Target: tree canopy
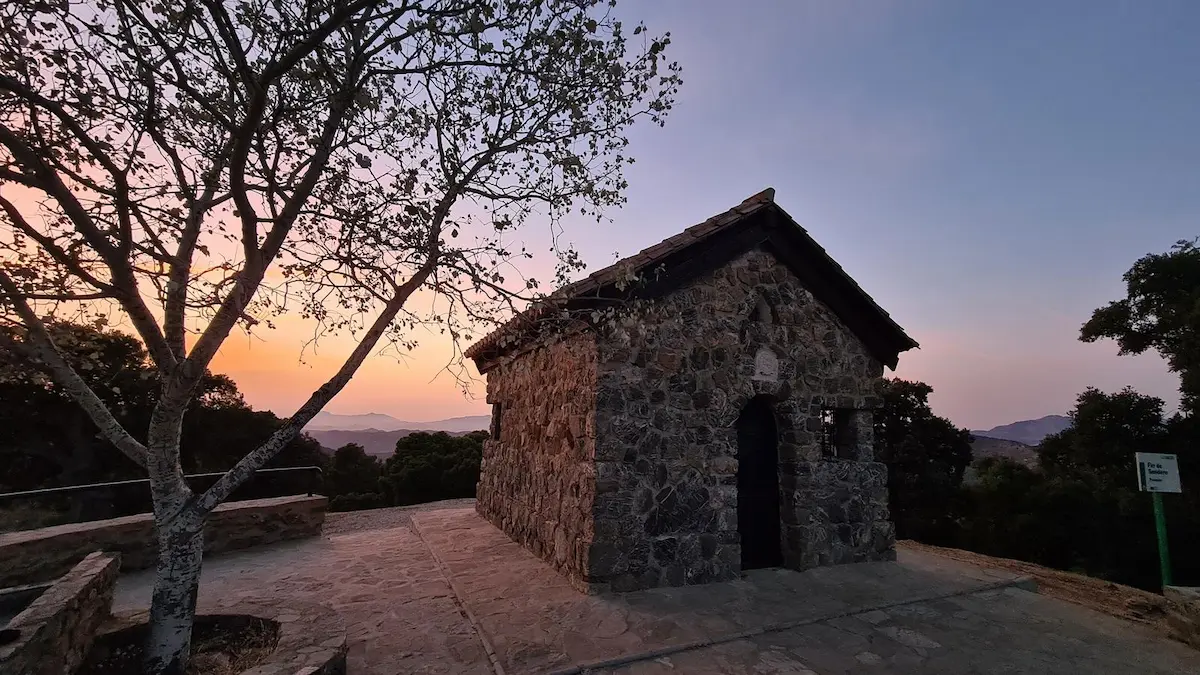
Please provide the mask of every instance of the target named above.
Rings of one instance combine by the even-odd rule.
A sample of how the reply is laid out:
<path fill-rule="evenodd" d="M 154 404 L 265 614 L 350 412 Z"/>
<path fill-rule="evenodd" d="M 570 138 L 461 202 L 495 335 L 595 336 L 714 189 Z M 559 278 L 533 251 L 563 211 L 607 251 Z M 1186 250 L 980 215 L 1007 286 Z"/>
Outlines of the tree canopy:
<path fill-rule="evenodd" d="M 431 326 L 457 341 L 538 292 L 538 279 L 523 276 L 517 264 L 530 256 L 513 232 L 531 218 L 550 226 L 558 281 L 580 268 L 579 258 L 556 237 L 566 214 L 594 216 L 623 201 L 630 127 L 640 120 L 663 125 L 680 83 L 679 67 L 665 58 L 669 35 L 654 36 L 617 18 L 613 3 L 596 0 L 188 0 L 0 3 L 0 249 L 0 323 L 22 334 L 15 343 L 83 409 L 103 437 L 149 474 L 157 523 L 159 574 L 152 602 L 146 668 L 153 673 L 182 673 L 186 667 L 206 515 L 283 449 L 347 382 L 380 343 L 410 347 L 416 326 Z M 184 480 L 180 441 L 184 419 L 220 347 L 234 330 L 258 331 L 284 312 L 312 320 L 317 335 L 348 330 L 358 341 L 333 374 L 264 441 L 249 449 L 217 483 L 195 495 Z M 157 396 L 143 433 L 127 424 L 66 357 L 46 321 L 97 317 L 131 328 L 145 349 Z"/>
<path fill-rule="evenodd" d="M 367 454 L 361 446 L 351 443 L 336 449 L 326 472 L 325 487 L 333 510 L 352 510 L 390 506 L 402 506 L 446 499 L 474 497 L 479 477 L 483 443 L 489 434 L 484 431 L 455 435 L 444 432 L 422 432 L 412 433 L 398 440 L 394 452 L 382 462 L 378 457 Z"/>
<path fill-rule="evenodd" d="M 393 504 L 410 504 L 454 497 L 474 497 L 479 477 L 483 442 L 488 433 L 480 431 L 460 436 L 452 436 L 445 432 L 416 432 L 398 440 L 395 453 L 385 462 L 383 482 L 386 493 Z"/>
<path fill-rule="evenodd" d="M 639 117 L 661 125 L 679 84 L 678 67 L 663 58 L 670 40 L 621 23 L 607 2 L 478 0 L 321 2 L 151 3 L 104 0 L 96 3 L 12 3 L 0 15 L 10 32 L 0 37 L 0 182 L 0 206 L 10 226 L 0 238 L 0 277 L 6 320 L 31 332 L 28 344 L 114 444 L 138 463 L 147 464 L 147 452 L 61 359 L 39 319 L 62 312 L 117 315 L 137 332 L 163 385 L 162 418 L 177 418 L 222 342 L 236 326 L 249 330 L 284 312 L 298 312 L 328 330 L 356 330 L 362 340 L 339 369 L 246 465 L 261 464 L 341 389 L 381 338 L 411 347 L 413 326 L 427 323 L 458 338 L 540 285 L 532 277 L 513 284 L 504 274 L 529 253 L 511 240 L 511 232 L 532 215 L 553 223 L 569 212 L 595 215 L 622 200 L 622 169 L 630 160 L 624 133 Z M 176 450 L 155 449 L 149 469 L 168 478 Z M 209 509 L 247 472 L 238 470 L 200 501 Z M 555 245 L 563 275 L 580 267 L 575 253 Z M 441 301 L 400 312 L 417 292 L 441 295 Z"/>
<path fill-rule="evenodd" d="M 970 433 L 956 427 L 948 420 L 934 414 L 927 400 L 933 388 L 924 383 L 897 379 L 888 379 L 882 392 L 884 407 L 875 414 L 876 458 L 889 465 L 889 504 L 898 537 L 940 541 L 953 526 L 954 506 L 951 502 L 955 499 L 965 471 L 972 459 Z"/>
<path fill-rule="evenodd" d="M 1071 414 L 1072 426 L 1043 440 L 1039 447 L 1039 465 L 1049 474 L 1089 480 L 1106 489 L 1137 490 L 1134 456 L 1136 452 L 1167 452 L 1169 430 L 1161 399 L 1139 393 L 1128 387 L 1111 395 L 1090 387 L 1081 393 Z"/>
<path fill-rule="evenodd" d="M 1126 272 L 1127 297 L 1096 310 L 1081 329 L 1080 340 L 1088 342 L 1107 337 L 1117 339 L 1122 354 L 1138 354 L 1154 348 L 1180 376 L 1181 413 L 1167 416 L 1163 400 L 1126 388 L 1110 394 L 1090 387 L 1079 394 L 1070 415 L 1071 427 L 1043 439 L 1037 448 L 1037 465 L 1031 468 L 1003 458 L 983 458 L 975 463 L 978 479 L 960 487 L 964 432 L 927 412 L 928 385 L 893 380 L 888 383 L 885 407 L 876 430 L 880 460 L 888 462 L 893 514 L 899 535 L 1080 572 L 1153 590 L 1160 584 L 1150 497 L 1138 490 L 1134 455 L 1138 452 L 1175 453 L 1179 464 L 1184 493 L 1163 496 L 1177 582 L 1194 583 L 1200 580 L 1200 543 L 1193 534 L 1200 528 L 1200 426 L 1193 412 L 1200 393 L 1197 329 L 1200 325 L 1200 254 L 1194 242 L 1179 242 L 1166 253 L 1143 256 Z"/>
<path fill-rule="evenodd" d="M 1200 251 L 1195 240 L 1177 242 L 1168 252 L 1149 254 L 1136 261 L 1123 277 L 1127 287 L 1126 296 L 1094 311 L 1091 318 L 1081 327 L 1080 339 L 1086 343 L 1105 338 L 1117 340 L 1121 354 L 1139 354 L 1152 349 L 1165 358 L 1172 371 L 1179 374 L 1183 410 L 1194 411 L 1200 403 Z"/>
<path fill-rule="evenodd" d="M 9 330 L 0 339 L 0 489 L 27 489 L 135 478 L 145 473 L 101 436 L 93 423 L 55 381 L 27 365 L 18 346 L 22 336 Z M 112 410 L 121 423 L 143 435 L 153 410 L 159 384 L 141 344 L 130 335 L 98 325 L 81 325 L 62 322 L 49 326 L 64 355 Z M 202 382 L 199 396 L 191 402 L 181 433 L 181 463 L 187 474 L 228 470 L 244 453 L 244 449 L 265 441 L 283 422 L 270 412 L 255 411 L 246 404 L 235 383 L 226 376 L 209 373 Z M 70 519 L 96 519 L 149 510 L 148 496 L 143 488 L 116 494 L 92 493 L 74 503 Z M 278 466 L 319 466 L 324 462 L 319 444 L 303 434 L 291 441 L 271 463 Z"/>

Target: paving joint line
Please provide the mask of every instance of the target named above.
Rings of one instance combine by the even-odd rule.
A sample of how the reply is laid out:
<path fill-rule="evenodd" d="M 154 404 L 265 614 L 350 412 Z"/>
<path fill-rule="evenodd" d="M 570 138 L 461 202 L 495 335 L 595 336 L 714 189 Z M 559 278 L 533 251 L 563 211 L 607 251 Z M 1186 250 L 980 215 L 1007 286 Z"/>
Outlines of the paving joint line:
<path fill-rule="evenodd" d="M 860 608 L 813 617 L 777 623 L 705 640 L 699 640 L 628 655 L 599 660 L 550 671 L 546 675 L 586 675 L 600 669 L 619 667 L 635 663 L 738 641 L 767 634 L 776 633 L 841 618 L 845 618 L 906 605 L 1011 588 L 1036 592 L 1036 582 L 1032 577 L 1022 576 L 1010 579 L 991 582 L 978 587 L 945 593 L 937 593 Z"/>
<path fill-rule="evenodd" d="M 503 667 L 489 638 L 481 625 L 465 601 L 465 596 L 454 581 L 448 567 L 425 538 L 418 522 L 415 512 L 408 522 L 422 544 L 431 555 L 441 575 L 452 593 L 454 601 L 460 611 L 467 619 L 482 645 L 495 675 L 506 675 Z"/>

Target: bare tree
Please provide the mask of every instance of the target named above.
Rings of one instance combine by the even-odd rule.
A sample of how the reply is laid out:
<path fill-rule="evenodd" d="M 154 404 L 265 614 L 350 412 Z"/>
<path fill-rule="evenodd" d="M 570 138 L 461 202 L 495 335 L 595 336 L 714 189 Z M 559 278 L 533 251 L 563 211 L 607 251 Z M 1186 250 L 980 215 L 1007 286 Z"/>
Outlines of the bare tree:
<path fill-rule="evenodd" d="M 159 553 L 146 664 L 147 673 L 183 673 L 189 652 L 206 516 L 285 445 L 343 387 L 380 341 L 409 342 L 413 326 L 435 323 L 457 340 L 525 295 L 537 293 L 537 283 L 509 271 L 528 253 L 512 246 L 510 232 L 531 218 L 551 223 L 570 211 L 595 215 L 622 200 L 628 128 L 640 118 L 661 125 L 679 87 L 679 68 L 662 57 L 670 36 L 650 38 L 641 25 L 624 28 L 608 3 L 595 0 L 95 0 L 13 1 L 0 6 L 0 299 L 3 322 L 22 331 L 32 359 L 70 393 L 111 443 L 147 470 L 151 482 Z M 340 368 L 265 442 L 200 495 L 189 490 L 180 468 L 179 443 L 183 415 L 217 350 L 234 329 L 246 330 L 283 312 L 299 312 L 326 329 L 352 330 L 359 340 Z M 125 429 L 61 354 L 46 323 L 69 315 L 112 315 L 135 329 L 151 358 L 162 391 L 147 429 Z M 559 249 L 559 275 L 579 268 L 577 255 Z"/>

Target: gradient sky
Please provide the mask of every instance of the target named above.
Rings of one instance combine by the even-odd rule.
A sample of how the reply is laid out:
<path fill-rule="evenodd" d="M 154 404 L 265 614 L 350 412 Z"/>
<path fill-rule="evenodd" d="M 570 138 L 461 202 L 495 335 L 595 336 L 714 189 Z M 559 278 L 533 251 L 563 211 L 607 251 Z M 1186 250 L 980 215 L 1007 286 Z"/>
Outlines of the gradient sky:
<path fill-rule="evenodd" d="M 1122 274 L 1138 257 L 1200 234 L 1200 5 L 1190 0 L 1016 2 L 887 0 L 666 0 L 625 3 L 622 12 L 674 37 L 668 54 L 684 66 L 684 89 L 665 129 L 641 127 L 631 137 L 638 162 L 630 172 L 629 204 L 604 225 L 571 223 L 566 233 L 594 270 L 728 208 L 767 186 L 776 188 L 776 199 L 923 347 L 902 355 L 897 375 L 931 383 L 934 410 L 964 427 L 979 428 L 1070 410 L 1076 394 L 1089 385 L 1112 391 L 1127 384 L 1176 404 L 1177 382 L 1157 356 L 1118 357 L 1115 343 L 1079 344 L 1078 329 L 1096 307 L 1123 296 Z M 376 356 L 327 410 L 340 413 L 385 412 L 410 421 L 486 412 L 482 397 L 468 398 L 442 369 L 450 357 L 449 346 L 430 336 L 410 357 Z M 255 340 L 233 337 L 214 367 L 235 377 L 251 404 L 287 415 L 329 374 L 348 348 L 344 341 L 325 341 L 315 357 L 299 363 L 304 325 L 288 322 Z M 544 242 L 544 233 L 531 223 L 529 241 Z"/>

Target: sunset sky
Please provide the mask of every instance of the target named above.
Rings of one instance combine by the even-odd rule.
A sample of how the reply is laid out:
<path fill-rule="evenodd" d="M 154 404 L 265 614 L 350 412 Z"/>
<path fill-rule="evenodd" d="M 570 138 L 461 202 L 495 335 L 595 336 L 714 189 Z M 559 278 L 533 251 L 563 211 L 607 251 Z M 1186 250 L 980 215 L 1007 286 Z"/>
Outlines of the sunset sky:
<path fill-rule="evenodd" d="M 685 66 L 682 94 L 665 129 L 642 127 L 632 137 L 638 162 L 629 173 L 629 204 L 602 227 L 585 221 L 567 223 L 567 234 L 593 270 L 646 247 L 773 185 L 777 200 L 923 347 L 902 355 L 896 375 L 933 384 L 933 409 L 963 427 L 982 428 L 1068 410 L 1086 385 L 1112 391 L 1126 384 L 1176 403 L 1176 381 L 1157 356 L 1119 357 L 1114 343 L 1079 344 L 1077 331 L 1093 309 L 1123 295 L 1122 273 L 1139 257 L 1200 233 L 1200 2 L 1148 2 L 776 1 L 662 0 L 624 3 L 624 15 L 673 34 L 669 54 Z M 410 356 L 376 355 L 327 410 L 340 413 L 380 412 L 415 421 L 486 412 L 482 397 L 465 398 L 455 378 L 441 371 L 453 355 L 447 342 L 429 334 Z M 325 340 L 299 360 L 311 327 L 286 319 L 276 330 L 230 339 L 213 369 L 233 376 L 252 405 L 287 415 L 329 374 L 350 348 L 348 341 Z M 545 227 L 532 222 L 523 235 L 544 250 Z"/>

